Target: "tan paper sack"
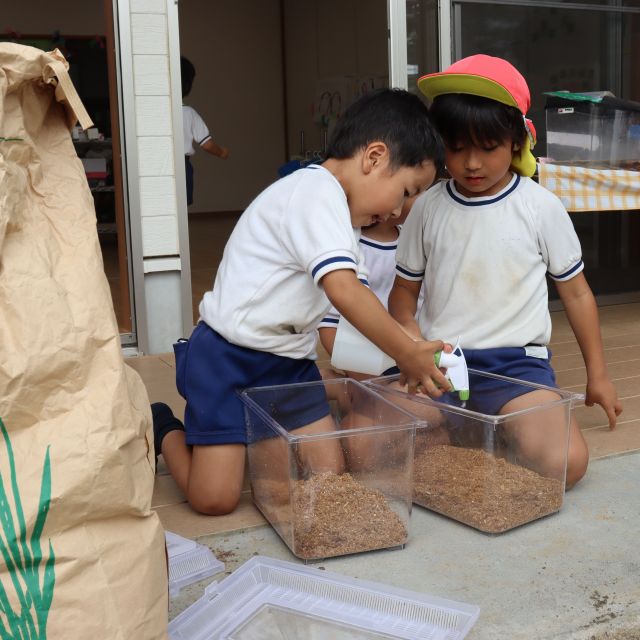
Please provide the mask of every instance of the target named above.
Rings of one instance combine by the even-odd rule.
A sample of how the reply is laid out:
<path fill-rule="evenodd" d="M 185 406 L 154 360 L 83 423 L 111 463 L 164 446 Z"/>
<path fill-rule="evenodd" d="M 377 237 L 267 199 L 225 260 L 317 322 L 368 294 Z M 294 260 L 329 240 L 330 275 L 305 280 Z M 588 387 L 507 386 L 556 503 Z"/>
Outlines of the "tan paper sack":
<path fill-rule="evenodd" d="M 0 421 L 0 639 L 145 640 L 167 637 L 167 581 L 163 530 L 155 513 L 150 508 L 154 476 L 150 409 L 146 391 L 138 375 L 124 363 L 108 285 L 103 268 L 92 197 L 69 133 L 77 118 L 84 128 L 91 123 L 67 75 L 67 65 L 61 54 L 13 44 L 0 44 Z"/>

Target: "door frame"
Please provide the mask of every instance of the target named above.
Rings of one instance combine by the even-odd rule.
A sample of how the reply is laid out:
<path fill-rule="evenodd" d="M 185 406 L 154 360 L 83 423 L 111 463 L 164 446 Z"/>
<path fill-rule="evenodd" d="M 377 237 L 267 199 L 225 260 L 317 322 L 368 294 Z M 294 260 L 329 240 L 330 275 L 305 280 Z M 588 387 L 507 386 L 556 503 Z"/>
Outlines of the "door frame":
<path fill-rule="evenodd" d="M 124 154 L 122 153 L 121 116 L 119 108 L 118 71 L 119 46 L 116 39 L 115 8 L 112 0 L 103 0 L 103 9 L 105 21 L 105 34 L 107 49 L 106 55 L 107 59 L 112 148 L 112 167 L 114 182 L 114 204 L 117 235 L 120 308 L 122 314 L 129 318 L 128 332 L 120 333 L 121 344 L 126 347 L 136 343 L 136 326 L 132 292 L 133 286 L 129 226 L 126 213 L 126 196 L 124 186 Z"/>
<path fill-rule="evenodd" d="M 172 289 L 167 295 L 176 296 L 175 303 L 180 305 L 181 335 L 188 336 L 193 328 L 186 191 L 180 186 L 185 184 L 185 172 L 183 151 L 182 111 L 180 85 L 180 54 L 177 1 L 173 0 L 164 0 L 164 10 L 167 22 L 168 57 L 171 92 L 171 122 L 173 142 L 174 179 L 176 186 L 176 197 L 179 256 L 148 260 L 150 264 L 145 264 L 142 221 L 137 119 L 131 10 L 132 0 L 105 0 L 111 2 L 113 7 L 120 134 L 124 210 L 126 216 L 130 257 L 130 279 L 132 291 L 132 317 L 133 329 L 129 346 L 133 346 L 136 352 L 151 353 L 151 323 L 157 328 L 159 320 L 148 308 L 154 309 L 152 296 L 147 299 L 145 276 L 152 278 L 165 273 L 171 281 L 171 273 L 179 272 L 179 294 Z"/>

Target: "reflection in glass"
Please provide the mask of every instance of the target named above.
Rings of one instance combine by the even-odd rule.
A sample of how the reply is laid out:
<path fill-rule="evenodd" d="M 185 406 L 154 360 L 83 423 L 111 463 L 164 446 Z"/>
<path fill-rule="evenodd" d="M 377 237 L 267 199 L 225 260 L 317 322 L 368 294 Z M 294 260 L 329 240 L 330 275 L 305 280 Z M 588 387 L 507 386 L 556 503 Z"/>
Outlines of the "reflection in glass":
<path fill-rule="evenodd" d="M 428 73 L 438 72 L 439 68 L 438 9 L 437 0 L 407 0 L 406 5 L 407 27 L 407 39 L 408 87 L 410 91 L 418 95 L 422 96 L 417 87 L 416 82 L 419 77 Z"/>
<path fill-rule="evenodd" d="M 546 91 L 568 90 L 576 92 L 610 90 L 618 97 L 633 100 L 640 100 L 640 84 L 637 69 L 630 63 L 640 55 L 640 14 L 556 8 L 459 3 L 454 5 L 455 60 L 478 52 L 503 57 L 514 64 L 526 78 L 531 91 L 532 103 L 529 115 L 538 129 L 538 144 L 535 155 L 546 156 L 545 114 L 544 109 Z"/>
<path fill-rule="evenodd" d="M 577 92 L 609 90 L 618 97 L 629 100 L 640 101 L 640 73 L 638 65 L 632 63 L 640 58 L 640 13 L 564 8 L 560 2 L 557 7 L 470 3 L 453 3 L 454 60 L 478 53 L 504 57 L 513 63 L 524 75 L 531 89 L 532 104 L 529 115 L 537 127 L 538 141 L 535 151 L 537 157 L 546 155 L 545 92 L 563 90 Z M 637 212 L 606 211 L 589 213 L 570 213 L 582 244 L 586 278 L 596 295 L 613 294 L 638 291 L 640 280 L 640 218 Z M 621 6 L 639 7 L 640 0 L 622 1 Z M 558 297 L 552 284 L 550 290 L 551 298 Z M 605 4 L 599 0 L 592 0 L 589 4 Z"/>

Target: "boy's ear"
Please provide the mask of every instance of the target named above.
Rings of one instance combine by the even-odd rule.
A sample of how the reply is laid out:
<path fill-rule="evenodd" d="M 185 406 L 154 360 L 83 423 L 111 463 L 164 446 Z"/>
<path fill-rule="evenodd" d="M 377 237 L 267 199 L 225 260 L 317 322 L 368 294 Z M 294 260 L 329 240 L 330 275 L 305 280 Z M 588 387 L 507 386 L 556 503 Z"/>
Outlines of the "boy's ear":
<path fill-rule="evenodd" d="M 364 151 L 362 158 L 362 168 L 364 173 L 367 174 L 376 166 L 389 158 L 389 150 L 386 144 L 381 141 L 375 141 L 368 144 Z"/>

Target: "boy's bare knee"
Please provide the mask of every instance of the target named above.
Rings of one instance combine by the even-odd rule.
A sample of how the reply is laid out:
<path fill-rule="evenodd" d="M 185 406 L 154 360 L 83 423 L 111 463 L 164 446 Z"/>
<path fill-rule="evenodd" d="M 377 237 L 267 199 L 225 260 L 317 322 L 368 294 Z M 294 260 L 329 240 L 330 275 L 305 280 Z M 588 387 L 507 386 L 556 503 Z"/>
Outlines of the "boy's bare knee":
<path fill-rule="evenodd" d="M 192 452 L 192 458 L 188 483 L 185 493 L 190 506 L 198 512 L 209 515 L 224 515 L 230 513 L 236 508 L 239 501 L 242 488 L 245 456 L 245 445 L 231 444 L 229 445 L 194 446 Z"/>
<path fill-rule="evenodd" d="M 223 492 L 210 492 L 205 495 L 191 495 L 187 496 L 190 506 L 196 511 L 206 515 L 217 516 L 226 515 L 234 511 L 239 503 L 240 493 L 232 491 Z"/>
<path fill-rule="evenodd" d="M 586 473 L 589 460 L 588 451 L 570 452 L 567 462 L 566 480 L 565 483 L 566 489 L 569 489 L 582 479 Z"/>
<path fill-rule="evenodd" d="M 587 470 L 589 459 L 589 453 L 587 444 L 574 419 L 571 425 L 571 429 L 567 461 L 566 478 L 565 485 L 567 489 L 572 487 L 583 478 Z"/>

